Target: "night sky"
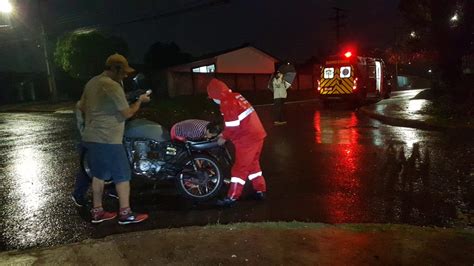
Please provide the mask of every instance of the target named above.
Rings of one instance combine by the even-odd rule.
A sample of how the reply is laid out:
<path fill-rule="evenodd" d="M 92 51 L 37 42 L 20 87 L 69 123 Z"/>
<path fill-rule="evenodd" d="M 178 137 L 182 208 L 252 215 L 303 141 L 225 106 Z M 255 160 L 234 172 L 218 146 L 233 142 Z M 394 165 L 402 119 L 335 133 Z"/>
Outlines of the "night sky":
<path fill-rule="evenodd" d="M 139 23 L 117 24 L 141 18 L 183 9 L 208 1 L 184 0 L 153 1 L 149 0 L 48 0 L 43 3 L 46 27 L 52 42 L 65 31 L 73 30 L 79 27 L 97 27 L 122 37 L 128 42 L 130 49 L 130 62 L 141 63 L 149 46 L 155 42 L 176 42 L 183 51 L 198 55 L 236 47 L 244 43 L 250 43 L 281 59 L 287 59 L 294 62 L 302 62 L 311 57 L 328 51 L 335 43 L 334 23 L 329 18 L 334 16 L 334 12 L 331 8 L 336 6 L 347 10 L 346 28 L 344 30 L 346 38 L 361 47 L 386 47 L 394 41 L 394 29 L 399 20 L 398 9 L 398 0 L 361 0 L 357 1 L 341 0 L 312 1 L 308 0 L 285 1 L 281 0 L 230 0 L 226 3 Z M 34 0 L 10 0 L 16 6 L 15 27 L 11 32 L 0 31 L 0 55 L 2 62 L 0 70 L 13 69 L 20 71 L 35 71 L 43 66 L 41 52 L 37 42 L 39 34 L 37 15 L 37 7 Z"/>

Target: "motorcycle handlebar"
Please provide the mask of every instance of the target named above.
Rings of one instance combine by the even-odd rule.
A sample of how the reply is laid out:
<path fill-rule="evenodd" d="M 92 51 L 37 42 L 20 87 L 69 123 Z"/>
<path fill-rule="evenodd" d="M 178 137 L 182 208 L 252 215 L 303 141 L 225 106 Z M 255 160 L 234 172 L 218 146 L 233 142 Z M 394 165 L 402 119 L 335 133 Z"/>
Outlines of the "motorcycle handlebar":
<path fill-rule="evenodd" d="M 138 100 L 140 96 L 140 95 L 144 94 L 151 95 L 152 91 L 153 90 L 148 90 L 146 91 L 142 89 L 139 89 L 131 91 L 126 94 L 126 98 L 129 103 L 130 104 Z"/>

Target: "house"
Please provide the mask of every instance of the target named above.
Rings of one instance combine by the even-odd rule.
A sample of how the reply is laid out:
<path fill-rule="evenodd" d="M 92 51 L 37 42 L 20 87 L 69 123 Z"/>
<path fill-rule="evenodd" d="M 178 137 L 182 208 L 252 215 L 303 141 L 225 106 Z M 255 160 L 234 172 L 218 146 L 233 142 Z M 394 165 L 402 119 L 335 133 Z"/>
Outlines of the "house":
<path fill-rule="evenodd" d="M 250 45 L 246 44 L 245 45 L 235 48 L 214 53 L 203 56 L 198 60 L 188 63 L 176 66 L 170 67 L 168 71 L 177 72 L 210 73 L 231 73 L 250 74 L 248 73 L 257 74 L 272 74 L 275 70 L 275 65 L 279 60 L 265 52 Z"/>
<path fill-rule="evenodd" d="M 267 89 L 267 85 L 271 74 L 275 72 L 275 67 L 279 60 L 267 53 L 250 45 L 246 44 L 239 47 L 206 55 L 201 57 L 195 61 L 175 66 L 170 67 L 166 69 L 166 76 L 168 95 L 172 97 L 180 95 L 190 95 L 206 93 L 206 87 L 210 80 L 215 77 L 221 79 L 232 89 L 238 91 Z"/>

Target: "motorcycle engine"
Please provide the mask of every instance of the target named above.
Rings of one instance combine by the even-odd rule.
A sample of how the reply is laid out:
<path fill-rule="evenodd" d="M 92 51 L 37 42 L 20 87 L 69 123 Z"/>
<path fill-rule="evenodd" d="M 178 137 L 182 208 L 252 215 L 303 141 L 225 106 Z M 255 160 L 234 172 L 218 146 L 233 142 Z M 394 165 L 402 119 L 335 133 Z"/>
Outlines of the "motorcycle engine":
<path fill-rule="evenodd" d="M 133 165 L 134 171 L 138 174 L 145 175 L 151 177 L 161 171 L 162 167 L 165 163 L 164 158 L 161 154 L 160 149 L 160 144 L 154 141 L 150 140 L 137 140 L 133 142 Z"/>

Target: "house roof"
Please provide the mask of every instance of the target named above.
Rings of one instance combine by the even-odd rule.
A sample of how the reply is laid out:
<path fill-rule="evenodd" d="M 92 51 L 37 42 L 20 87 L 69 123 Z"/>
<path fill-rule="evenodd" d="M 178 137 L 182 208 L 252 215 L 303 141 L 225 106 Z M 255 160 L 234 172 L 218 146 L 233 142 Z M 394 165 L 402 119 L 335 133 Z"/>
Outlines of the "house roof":
<path fill-rule="evenodd" d="M 187 62 L 185 63 L 181 63 L 177 65 L 170 66 L 169 68 L 179 67 L 180 66 L 198 63 L 203 62 L 221 55 L 227 54 L 244 48 L 252 48 L 258 52 L 276 62 L 282 61 L 280 59 L 273 56 L 261 49 L 257 48 L 249 43 L 245 43 L 237 47 L 232 48 L 214 52 L 202 55 L 194 58 L 193 61 Z"/>
<path fill-rule="evenodd" d="M 244 48 L 248 48 L 248 47 L 252 48 L 275 61 L 281 61 L 280 59 L 261 49 L 254 46 L 249 43 L 245 43 L 237 47 L 232 48 L 214 52 L 197 57 L 195 61 L 199 61 L 204 59 L 211 58 L 218 56 L 236 51 Z"/>

